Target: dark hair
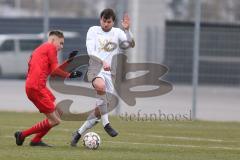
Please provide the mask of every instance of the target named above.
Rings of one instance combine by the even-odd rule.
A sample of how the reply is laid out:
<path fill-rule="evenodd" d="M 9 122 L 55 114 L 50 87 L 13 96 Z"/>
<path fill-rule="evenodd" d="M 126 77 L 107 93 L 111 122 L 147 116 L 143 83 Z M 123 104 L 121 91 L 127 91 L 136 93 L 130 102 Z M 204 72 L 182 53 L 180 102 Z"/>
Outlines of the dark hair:
<path fill-rule="evenodd" d="M 49 32 L 49 36 L 55 35 L 56 36 L 60 38 L 64 38 L 64 35 L 62 31 L 58 30 L 53 30 Z"/>
<path fill-rule="evenodd" d="M 112 18 L 113 21 L 115 21 L 116 16 L 113 10 L 109 8 L 105 9 L 101 12 L 100 17 L 101 19 L 103 16 L 104 19 L 108 19 Z"/>

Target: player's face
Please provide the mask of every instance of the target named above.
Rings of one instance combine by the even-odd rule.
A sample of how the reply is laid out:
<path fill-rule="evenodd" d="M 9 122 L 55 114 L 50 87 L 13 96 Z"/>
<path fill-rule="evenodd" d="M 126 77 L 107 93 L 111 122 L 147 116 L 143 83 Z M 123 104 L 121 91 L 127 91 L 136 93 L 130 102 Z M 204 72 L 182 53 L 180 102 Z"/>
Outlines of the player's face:
<path fill-rule="evenodd" d="M 110 31 L 114 24 L 114 20 L 113 22 L 112 18 L 108 19 L 106 19 L 102 17 L 100 20 L 100 23 L 102 30 L 106 32 Z"/>
<path fill-rule="evenodd" d="M 62 50 L 64 45 L 64 38 L 62 38 L 56 37 L 54 41 L 54 45 L 56 46 L 57 50 L 58 51 Z"/>

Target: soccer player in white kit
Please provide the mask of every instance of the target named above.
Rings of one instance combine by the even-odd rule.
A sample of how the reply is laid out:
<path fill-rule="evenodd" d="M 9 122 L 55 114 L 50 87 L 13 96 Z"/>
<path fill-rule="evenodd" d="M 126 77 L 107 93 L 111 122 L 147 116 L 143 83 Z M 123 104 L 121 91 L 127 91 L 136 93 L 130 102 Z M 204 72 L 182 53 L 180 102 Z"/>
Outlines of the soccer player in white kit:
<path fill-rule="evenodd" d="M 114 93 L 114 87 L 112 81 L 112 77 L 114 73 L 111 69 L 111 64 L 113 56 L 120 53 L 120 44 L 125 41 L 129 43 L 132 48 L 135 44 L 129 29 L 130 25 L 130 20 L 127 14 L 123 16 L 122 24 L 123 30 L 118 28 L 113 27 L 115 20 L 115 12 L 111 9 L 104 9 L 100 15 L 100 26 L 96 26 L 90 27 L 87 33 L 86 43 L 87 51 L 90 56 L 88 72 L 88 79 L 90 80 L 97 93 L 96 107 L 93 113 L 92 112 L 84 123 L 73 135 L 71 142 L 71 146 L 75 147 L 81 136 L 85 132 L 99 122 L 100 117 L 101 118 L 103 127 L 108 134 L 112 137 L 118 136 L 118 132 L 114 130 L 111 126 L 108 118 L 108 114 L 107 105 L 110 100 L 106 93 Z M 97 73 L 99 66 L 102 66 L 101 72 Z"/>

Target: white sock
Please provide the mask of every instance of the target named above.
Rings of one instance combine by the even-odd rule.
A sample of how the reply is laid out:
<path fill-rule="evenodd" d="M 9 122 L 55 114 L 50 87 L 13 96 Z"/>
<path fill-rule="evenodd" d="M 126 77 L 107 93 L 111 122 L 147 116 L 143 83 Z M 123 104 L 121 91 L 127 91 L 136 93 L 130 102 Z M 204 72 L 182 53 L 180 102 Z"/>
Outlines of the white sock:
<path fill-rule="evenodd" d="M 105 125 L 109 123 L 108 117 L 108 113 L 105 114 L 101 116 L 103 127 L 105 127 Z"/>
<path fill-rule="evenodd" d="M 98 95 L 97 94 L 98 98 L 96 102 L 96 104 L 100 111 L 101 115 L 101 116 L 103 127 L 105 127 L 105 125 L 109 123 L 108 116 L 107 100 L 106 95 Z"/>
<path fill-rule="evenodd" d="M 81 135 L 85 134 L 83 133 L 85 132 L 89 129 L 90 129 L 94 126 L 99 122 L 99 120 L 94 114 L 94 110 L 88 117 L 87 119 L 82 126 L 78 129 L 78 133 Z"/>

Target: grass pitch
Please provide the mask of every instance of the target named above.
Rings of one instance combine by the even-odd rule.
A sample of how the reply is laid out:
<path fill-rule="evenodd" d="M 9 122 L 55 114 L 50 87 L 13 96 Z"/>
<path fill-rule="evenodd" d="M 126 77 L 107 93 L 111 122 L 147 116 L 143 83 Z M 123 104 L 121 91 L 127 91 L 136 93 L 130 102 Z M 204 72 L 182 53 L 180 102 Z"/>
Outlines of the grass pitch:
<path fill-rule="evenodd" d="M 102 143 L 98 150 L 91 150 L 85 149 L 82 145 L 82 140 L 79 144 L 79 147 L 73 148 L 69 146 L 72 132 L 76 130 L 83 122 L 64 122 L 59 126 L 52 129 L 44 139 L 44 141 L 55 146 L 51 148 L 29 147 L 30 138 L 26 139 L 23 146 L 16 146 L 13 135 L 15 131 L 25 129 L 44 118 L 40 113 L 26 113 L 4 112 L 0 112 L 0 160 L 29 160 L 36 160 L 40 159 L 55 160 L 53 159 L 61 160 L 65 159 L 68 160 L 84 160 L 91 159 L 95 160 L 100 159 L 106 160 L 111 159 L 132 160 L 130 159 L 143 160 L 226 160 L 240 160 L 240 123 L 234 122 L 216 122 L 194 121 L 150 121 L 146 122 L 134 121 L 127 121 L 117 117 L 110 117 L 113 126 L 120 132 L 119 136 L 112 138 L 107 135 L 103 129 L 101 123 L 99 124 L 92 130 L 100 135 Z"/>

